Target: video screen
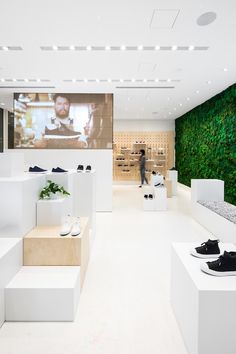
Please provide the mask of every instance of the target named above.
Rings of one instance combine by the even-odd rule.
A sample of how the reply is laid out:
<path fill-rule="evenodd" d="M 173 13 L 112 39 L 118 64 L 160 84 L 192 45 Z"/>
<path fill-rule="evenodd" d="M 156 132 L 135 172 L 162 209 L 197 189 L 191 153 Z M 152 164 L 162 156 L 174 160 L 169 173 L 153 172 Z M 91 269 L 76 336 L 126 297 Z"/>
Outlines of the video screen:
<path fill-rule="evenodd" d="M 51 149 L 112 149 L 113 129 L 113 94 L 85 94 L 63 93 L 14 93 L 14 148 Z"/>

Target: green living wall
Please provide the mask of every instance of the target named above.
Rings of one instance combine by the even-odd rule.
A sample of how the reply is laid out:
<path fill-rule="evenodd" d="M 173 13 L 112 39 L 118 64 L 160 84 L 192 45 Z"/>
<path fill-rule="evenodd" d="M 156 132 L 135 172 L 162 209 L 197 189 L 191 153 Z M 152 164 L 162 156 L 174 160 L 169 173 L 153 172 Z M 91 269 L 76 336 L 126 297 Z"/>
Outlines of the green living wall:
<path fill-rule="evenodd" d="M 225 180 L 225 200 L 232 204 L 236 205 L 236 83 L 224 91 L 190 111 L 175 121 L 176 136 L 175 140 L 176 160 L 176 167 L 178 171 L 178 178 L 179 182 L 189 186 L 191 185 L 191 179 L 208 178 Z"/>

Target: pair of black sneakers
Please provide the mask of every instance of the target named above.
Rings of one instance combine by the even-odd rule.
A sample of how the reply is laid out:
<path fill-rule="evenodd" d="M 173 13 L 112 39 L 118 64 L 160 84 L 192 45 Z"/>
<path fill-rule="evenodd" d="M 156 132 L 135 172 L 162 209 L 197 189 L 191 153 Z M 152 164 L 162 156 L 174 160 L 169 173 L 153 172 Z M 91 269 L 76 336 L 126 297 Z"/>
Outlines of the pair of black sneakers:
<path fill-rule="evenodd" d="M 149 194 L 148 196 L 148 194 L 144 194 L 144 198 L 147 199 L 153 199 L 154 198 L 153 194 Z"/>
<path fill-rule="evenodd" d="M 227 276 L 236 275 L 236 252 L 229 252 L 225 251 L 222 255 L 219 246 L 219 240 L 209 240 L 201 244 L 201 246 L 194 248 L 191 252 L 192 255 L 199 258 L 203 258 L 207 259 L 212 258 L 218 258 L 211 262 L 206 262 L 201 265 L 201 270 L 206 273 L 211 275 L 218 276 Z"/>
<path fill-rule="evenodd" d="M 78 165 L 77 170 L 77 172 L 83 172 L 84 170 L 84 166 L 82 165 Z M 91 172 L 91 166 L 89 165 L 88 164 L 85 171 L 87 172 Z"/>

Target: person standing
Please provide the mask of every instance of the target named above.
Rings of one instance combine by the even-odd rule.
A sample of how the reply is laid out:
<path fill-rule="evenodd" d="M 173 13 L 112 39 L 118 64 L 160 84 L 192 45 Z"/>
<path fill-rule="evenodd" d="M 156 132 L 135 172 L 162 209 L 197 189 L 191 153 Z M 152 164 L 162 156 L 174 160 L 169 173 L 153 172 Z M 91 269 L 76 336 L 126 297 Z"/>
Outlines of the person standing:
<path fill-rule="evenodd" d="M 144 183 L 144 180 L 148 185 L 148 181 L 145 175 L 145 167 L 146 163 L 145 150 L 143 149 L 141 149 L 140 152 L 141 155 L 139 161 L 140 165 L 140 169 L 141 185 L 138 187 L 141 188 Z"/>

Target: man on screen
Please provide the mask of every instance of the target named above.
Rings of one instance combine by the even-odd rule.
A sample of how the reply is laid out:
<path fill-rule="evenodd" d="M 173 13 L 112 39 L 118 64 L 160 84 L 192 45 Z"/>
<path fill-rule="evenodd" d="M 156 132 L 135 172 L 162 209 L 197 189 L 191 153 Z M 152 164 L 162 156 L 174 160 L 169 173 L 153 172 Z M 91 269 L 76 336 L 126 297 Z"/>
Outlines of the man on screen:
<path fill-rule="evenodd" d="M 35 147 L 42 148 L 86 148 L 87 146 L 86 137 L 82 133 L 75 130 L 73 124 L 73 119 L 69 117 L 70 109 L 70 99 L 68 95 L 64 94 L 55 94 L 53 98 L 54 102 L 54 110 L 55 114 L 51 119 L 50 123 L 46 125 L 44 134 L 41 140 L 35 140 Z"/>

